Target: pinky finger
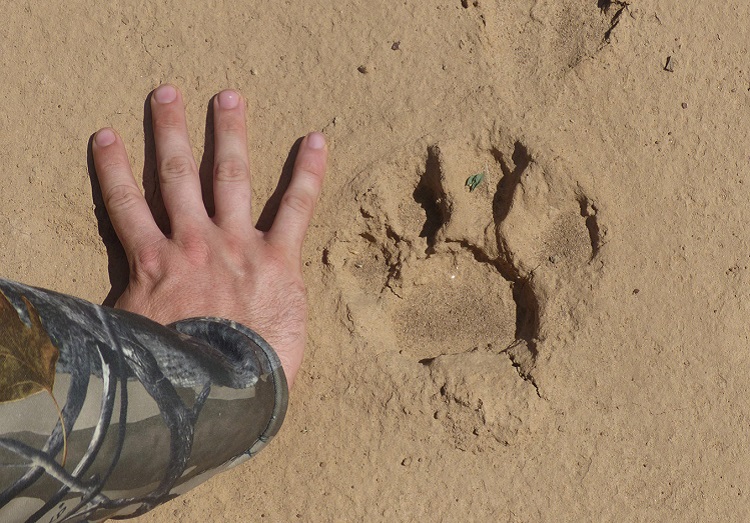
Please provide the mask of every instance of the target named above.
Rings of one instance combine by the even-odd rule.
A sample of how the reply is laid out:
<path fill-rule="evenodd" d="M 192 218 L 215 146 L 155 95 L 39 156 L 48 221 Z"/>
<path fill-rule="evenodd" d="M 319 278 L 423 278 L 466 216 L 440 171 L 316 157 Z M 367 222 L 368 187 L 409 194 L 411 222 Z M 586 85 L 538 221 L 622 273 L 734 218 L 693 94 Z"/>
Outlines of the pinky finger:
<path fill-rule="evenodd" d="M 279 246 L 292 258 L 299 259 L 301 255 L 302 245 L 321 190 L 327 162 L 327 149 L 324 136 L 318 132 L 313 132 L 306 136 L 301 143 L 294 166 L 291 180 L 281 200 L 274 222 L 266 236 L 269 243 Z"/>

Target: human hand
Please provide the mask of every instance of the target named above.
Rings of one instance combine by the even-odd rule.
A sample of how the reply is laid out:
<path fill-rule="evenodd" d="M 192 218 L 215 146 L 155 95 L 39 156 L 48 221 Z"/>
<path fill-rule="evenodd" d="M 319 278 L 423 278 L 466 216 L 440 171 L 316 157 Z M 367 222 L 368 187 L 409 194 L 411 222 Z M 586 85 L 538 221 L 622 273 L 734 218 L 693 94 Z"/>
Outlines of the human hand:
<path fill-rule="evenodd" d="M 244 100 L 235 91 L 223 91 L 213 98 L 215 145 L 213 180 L 215 214 L 210 218 L 203 203 L 198 170 L 189 142 L 184 105 L 179 91 L 170 85 L 162 85 L 152 93 L 151 104 L 157 168 L 161 192 L 172 231 L 167 237 L 158 227 L 134 179 L 123 142 L 112 129 L 105 128 L 97 132 L 92 144 L 94 162 L 106 209 L 127 256 L 130 268 L 129 284 L 114 306 L 143 315 L 163 324 L 195 316 L 216 316 L 240 322 L 258 332 L 277 352 L 291 387 L 302 360 L 306 336 L 307 306 L 301 267 L 302 244 L 322 185 L 327 159 L 327 148 L 322 133 L 310 133 L 301 142 L 289 185 L 282 198 L 273 223 L 266 233 L 252 224 L 250 179 L 249 175 Z"/>

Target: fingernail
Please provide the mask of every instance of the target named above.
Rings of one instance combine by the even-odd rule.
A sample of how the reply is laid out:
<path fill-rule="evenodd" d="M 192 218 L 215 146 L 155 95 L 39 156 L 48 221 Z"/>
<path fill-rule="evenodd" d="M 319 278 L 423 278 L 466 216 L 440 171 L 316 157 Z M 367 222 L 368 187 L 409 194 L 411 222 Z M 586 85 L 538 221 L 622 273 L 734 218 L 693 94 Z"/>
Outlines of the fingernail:
<path fill-rule="evenodd" d="M 154 97 L 157 102 L 161 104 L 165 104 L 173 102 L 176 98 L 177 94 L 176 89 L 172 86 L 167 84 L 161 86 L 156 89 L 154 93 Z"/>
<path fill-rule="evenodd" d="M 239 102 L 239 95 L 234 91 L 230 90 L 226 90 L 219 93 L 218 98 L 219 107 L 223 109 L 233 109 L 237 107 Z"/>
<path fill-rule="evenodd" d="M 308 135 L 307 140 L 307 144 L 310 148 L 315 149 L 323 149 L 325 146 L 325 138 L 323 134 L 318 132 L 313 132 Z"/>
<path fill-rule="evenodd" d="M 114 132 L 109 129 L 102 129 L 95 134 L 95 139 L 97 146 L 101 147 L 105 147 L 110 145 L 115 142 L 116 138 Z"/>

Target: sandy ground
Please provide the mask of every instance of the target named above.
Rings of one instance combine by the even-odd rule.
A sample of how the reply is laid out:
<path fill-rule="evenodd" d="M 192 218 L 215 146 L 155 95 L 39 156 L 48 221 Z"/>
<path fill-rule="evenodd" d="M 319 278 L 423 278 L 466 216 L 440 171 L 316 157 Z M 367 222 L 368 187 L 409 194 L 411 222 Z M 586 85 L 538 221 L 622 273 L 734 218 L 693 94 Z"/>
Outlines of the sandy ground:
<path fill-rule="evenodd" d="M 121 273 L 118 252 L 97 225 L 87 162 L 87 141 L 96 128 L 111 124 L 122 133 L 138 174 L 144 165 L 144 101 L 151 88 L 166 80 L 180 85 L 187 101 L 196 155 L 200 159 L 208 99 L 224 87 L 238 87 L 248 99 L 257 206 L 271 193 L 294 139 L 313 129 L 324 130 L 331 143 L 330 174 L 303 256 L 312 310 L 308 351 L 280 437 L 257 458 L 137 520 L 141 522 L 278 521 L 746 521 L 750 516 L 750 405 L 748 401 L 750 277 L 750 188 L 746 131 L 750 126 L 750 6 L 745 2 L 558 0 L 267 2 L 140 2 L 130 8 L 76 0 L 62 3 L 18 2 L 5 6 L 1 24 L 0 124 L 2 276 L 103 302 Z M 483 171 L 486 177 L 472 193 L 464 185 L 468 177 Z"/>

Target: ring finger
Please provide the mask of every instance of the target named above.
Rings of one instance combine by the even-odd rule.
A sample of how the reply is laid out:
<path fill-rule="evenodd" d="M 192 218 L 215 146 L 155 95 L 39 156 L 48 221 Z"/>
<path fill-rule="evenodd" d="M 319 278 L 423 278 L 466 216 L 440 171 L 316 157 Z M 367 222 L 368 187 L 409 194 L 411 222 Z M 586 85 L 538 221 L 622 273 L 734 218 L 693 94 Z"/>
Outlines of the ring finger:
<path fill-rule="evenodd" d="M 172 231 L 179 234 L 179 228 L 195 223 L 196 218 L 208 218 L 202 199 L 198 170 L 193 156 L 189 141 L 184 106 L 180 93 L 175 87 L 165 84 L 156 89 L 151 97 L 151 105 L 157 167 L 162 197 L 169 217 Z"/>

